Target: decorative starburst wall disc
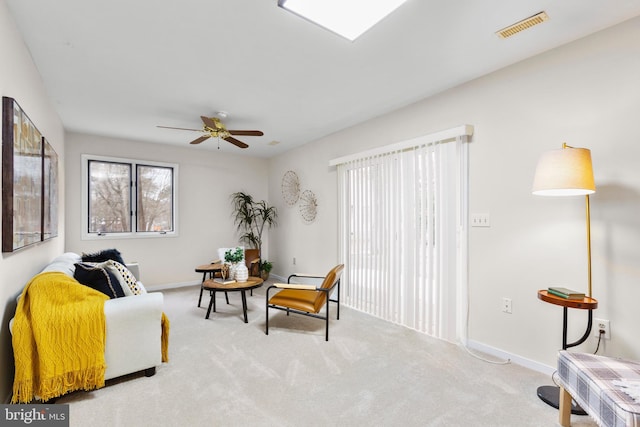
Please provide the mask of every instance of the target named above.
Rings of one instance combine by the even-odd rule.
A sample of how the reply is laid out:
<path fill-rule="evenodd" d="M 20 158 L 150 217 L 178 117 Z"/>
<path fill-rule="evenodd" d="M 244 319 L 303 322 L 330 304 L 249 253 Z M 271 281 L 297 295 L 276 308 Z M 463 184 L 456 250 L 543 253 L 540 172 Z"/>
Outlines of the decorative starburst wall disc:
<path fill-rule="evenodd" d="M 315 220 L 317 212 L 317 200 L 315 194 L 309 190 L 305 190 L 300 196 L 300 203 L 299 207 L 302 218 L 308 223 L 309 223 Z"/>
<path fill-rule="evenodd" d="M 283 175 L 281 187 L 282 195 L 284 200 L 287 205 L 292 206 L 296 204 L 300 196 L 300 186 L 299 179 L 296 173 L 292 171 L 288 171 Z"/>

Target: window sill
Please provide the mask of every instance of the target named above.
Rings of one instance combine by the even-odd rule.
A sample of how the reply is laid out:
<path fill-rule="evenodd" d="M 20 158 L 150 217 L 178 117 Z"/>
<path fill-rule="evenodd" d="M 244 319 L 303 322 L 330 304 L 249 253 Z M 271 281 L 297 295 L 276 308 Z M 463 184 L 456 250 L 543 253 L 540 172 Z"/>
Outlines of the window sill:
<path fill-rule="evenodd" d="M 83 233 L 81 240 L 117 240 L 130 239 L 163 238 L 171 238 L 178 237 L 178 233 L 175 231 L 171 232 L 149 232 L 127 233 L 103 233 L 99 234 L 95 233 Z"/>

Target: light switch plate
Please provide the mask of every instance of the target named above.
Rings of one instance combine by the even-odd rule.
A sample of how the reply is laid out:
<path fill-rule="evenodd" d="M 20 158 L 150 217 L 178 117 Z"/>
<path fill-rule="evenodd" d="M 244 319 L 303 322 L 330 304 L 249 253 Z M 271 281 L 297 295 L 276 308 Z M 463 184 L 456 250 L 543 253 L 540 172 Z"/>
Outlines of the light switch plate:
<path fill-rule="evenodd" d="M 489 213 L 474 213 L 476 214 L 471 214 L 471 226 L 474 227 L 490 227 L 490 217 Z"/>

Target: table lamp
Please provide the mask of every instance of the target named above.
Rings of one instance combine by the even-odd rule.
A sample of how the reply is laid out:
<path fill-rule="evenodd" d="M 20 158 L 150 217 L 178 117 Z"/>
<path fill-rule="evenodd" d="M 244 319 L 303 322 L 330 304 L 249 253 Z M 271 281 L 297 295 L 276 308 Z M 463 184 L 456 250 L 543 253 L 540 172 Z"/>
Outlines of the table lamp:
<path fill-rule="evenodd" d="M 588 268 L 588 296 L 592 298 L 591 251 L 590 220 L 590 204 L 589 195 L 595 193 L 595 187 L 590 150 L 583 148 L 575 148 L 563 143 L 562 148 L 545 152 L 540 158 L 536 169 L 532 193 L 536 195 L 547 196 L 585 196 L 586 204 L 586 221 Z"/>

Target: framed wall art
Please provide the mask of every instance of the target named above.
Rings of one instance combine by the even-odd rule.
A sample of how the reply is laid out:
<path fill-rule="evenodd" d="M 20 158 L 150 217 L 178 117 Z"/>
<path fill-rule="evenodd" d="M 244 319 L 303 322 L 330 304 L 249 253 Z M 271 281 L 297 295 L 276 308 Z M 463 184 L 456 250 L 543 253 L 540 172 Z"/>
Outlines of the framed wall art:
<path fill-rule="evenodd" d="M 58 160 L 57 153 L 44 137 L 42 139 L 43 156 L 42 171 L 43 182 L 42 213 L 43 211 L 42 222 L 42 240 L 53 238 L 58 236 Z"/>
<path fill-rule="evenodd" d="M 43 137 L 25 113 L 14 99 L 7 97 L 3 97 L 2 156 L 2 252 L 11 252 L 36 243 L 42 241 L 43 168 Z"/>

